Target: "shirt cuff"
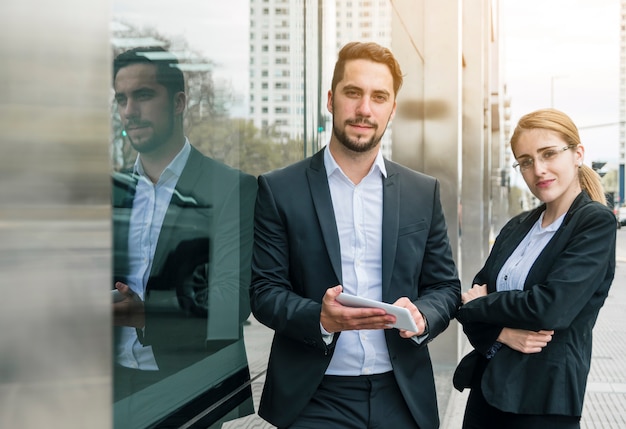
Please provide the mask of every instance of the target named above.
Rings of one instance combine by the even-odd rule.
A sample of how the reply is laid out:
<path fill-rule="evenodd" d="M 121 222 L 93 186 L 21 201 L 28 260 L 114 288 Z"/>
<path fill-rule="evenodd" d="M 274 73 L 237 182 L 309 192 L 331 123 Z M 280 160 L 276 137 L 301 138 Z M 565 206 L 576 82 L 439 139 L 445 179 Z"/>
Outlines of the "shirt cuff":
<path fill-rule="evenodd" d="M 330 345 L 331 344 L 334 337 L 334 333 L 331 333 L 325 330 L 320 321 L 320 329 L 322 337 L 323 340 L 326 345 Z"/>
<path fill-rule="evenodd" d="M 425 327 L 424 331 L 421 335 L 417 335 L 410 338 L 417 344 L 421 344 L 427 340 L 429 336 L 429 329 L 428 322 L 425 315 L 422 312 L 422 316 L 423 318 L 425 323 Z"/>
<path fill-rule="evenodd" d="M 421 344 L 425 342 L 428 338 L 429 337 L 429 333 L 427 332 L 423 334 L 418 336 L 417 335 L 410 338 L 413 341 L 417 344 Z"/>

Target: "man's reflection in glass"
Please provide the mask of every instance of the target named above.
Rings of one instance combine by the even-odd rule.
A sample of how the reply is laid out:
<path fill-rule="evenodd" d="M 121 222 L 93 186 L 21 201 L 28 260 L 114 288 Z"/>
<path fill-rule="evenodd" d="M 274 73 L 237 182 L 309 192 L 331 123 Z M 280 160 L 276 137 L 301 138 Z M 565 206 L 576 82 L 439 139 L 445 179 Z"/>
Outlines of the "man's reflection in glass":
<path fill-rule="evenodd" d="M 184 77 L 174 56 L 160 48 L 137 48 L 121 54 L 114 60 L 113 83 L 118 111 L 125 134 L 138 155 L 132 170 L 114 173 L 113 187 L 114 245 L 114 377 L 114 400 L 117 401 L 183 370 L 242 338 L 242 325 L 249 315 L 248 293 L 252 236 L 252 219 L 256 185 L 255 178 L 204 156 L 190 144 L 184 133 L 183 118 L 187 100 Z"/>

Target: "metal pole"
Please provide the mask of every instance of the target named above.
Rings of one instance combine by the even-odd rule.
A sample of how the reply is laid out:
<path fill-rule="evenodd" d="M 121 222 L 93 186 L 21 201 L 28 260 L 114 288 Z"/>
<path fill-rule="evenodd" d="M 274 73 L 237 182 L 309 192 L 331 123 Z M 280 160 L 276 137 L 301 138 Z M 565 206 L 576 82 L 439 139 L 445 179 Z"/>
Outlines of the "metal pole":
<path fill-rule="evenodd" d="M 303 122 L 303 154 L 305 159 L 307 156 L 307 33 L 306 29 L 307 25 L 307 0 L 303 0 L 303 81 Z"/>

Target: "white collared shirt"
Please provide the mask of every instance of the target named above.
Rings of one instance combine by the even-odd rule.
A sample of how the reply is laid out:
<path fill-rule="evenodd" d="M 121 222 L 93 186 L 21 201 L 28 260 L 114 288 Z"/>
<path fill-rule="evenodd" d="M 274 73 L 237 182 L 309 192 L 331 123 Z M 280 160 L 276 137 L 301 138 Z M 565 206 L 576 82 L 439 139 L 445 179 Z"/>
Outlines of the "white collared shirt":
<path fill-rule="evenodd" d="M 191 147 L 187 138 L 182 149 L 164 170 L 155 184 L 146 176 L 139 157 L 135 161 L 134 170 L 135 174 L 139 176 L 134 197 L 129 227 L 128 246 L 129 264 L 128 286 L 143 300 L 152 265 L 161 228 L 174 190 L 190 155 Z M 120 331 L 120 340 L 116 346 L 116 362 L 125 367 L 144 370 L 159 370 L 150 346 L 144 346 L 139 342 L 136 329 L 131 327 L 122 327 Z"/>
<path fill-rule="evenodd" d="M 343 290 L 347 293 L 381 301 L 382 297 L 382 241 L 383 179 L 386 175 L 386 170 L 380 150 L 368 174 L 357 186 L 345 175 L 332 156 L 327 146 L 324 155 L 324 160 L 340 242 Z M 383 330 L 342 331 L 336 344 L 334 353 L 326 374 L 348 376 L 375 374 L 393 370 L 391 364 Z"/>
<path fill-rule="evenodd" d="M 542 212 L 539 218 L 528 233 L 502 267 L 498 275 L 496 285 L 497 291 L 523 290 L 527 275 L 541 252 L 561 225 L 566 214 L 562 215 L 545 228 L 541 226 L 545 212 Z"/>

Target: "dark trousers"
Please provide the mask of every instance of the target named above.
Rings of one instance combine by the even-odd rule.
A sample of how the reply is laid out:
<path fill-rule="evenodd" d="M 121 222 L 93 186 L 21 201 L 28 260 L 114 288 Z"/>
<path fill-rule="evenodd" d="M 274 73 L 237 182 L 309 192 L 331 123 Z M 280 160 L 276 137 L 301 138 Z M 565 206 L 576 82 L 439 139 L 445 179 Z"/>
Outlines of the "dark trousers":
<path fill-rule="evenodd" d="M 387 428 L 419 429 L 403 398 L 392 372 L 367 376 L 346 377 L 342 376 L 325 376 L 321 384 L 311 400 L 296 420 L 288 429 L 364 429 Z"/>
<path fill-rule="evenodd" d="M 488 404 L 484 397 L 479 383 L 471 389 L 466 407 L 462 429 L 576 429 L 580 429 L 580 417 L 574 416 L 548 415 L 537 415 L 517 414 L 504 412 Z"/>

